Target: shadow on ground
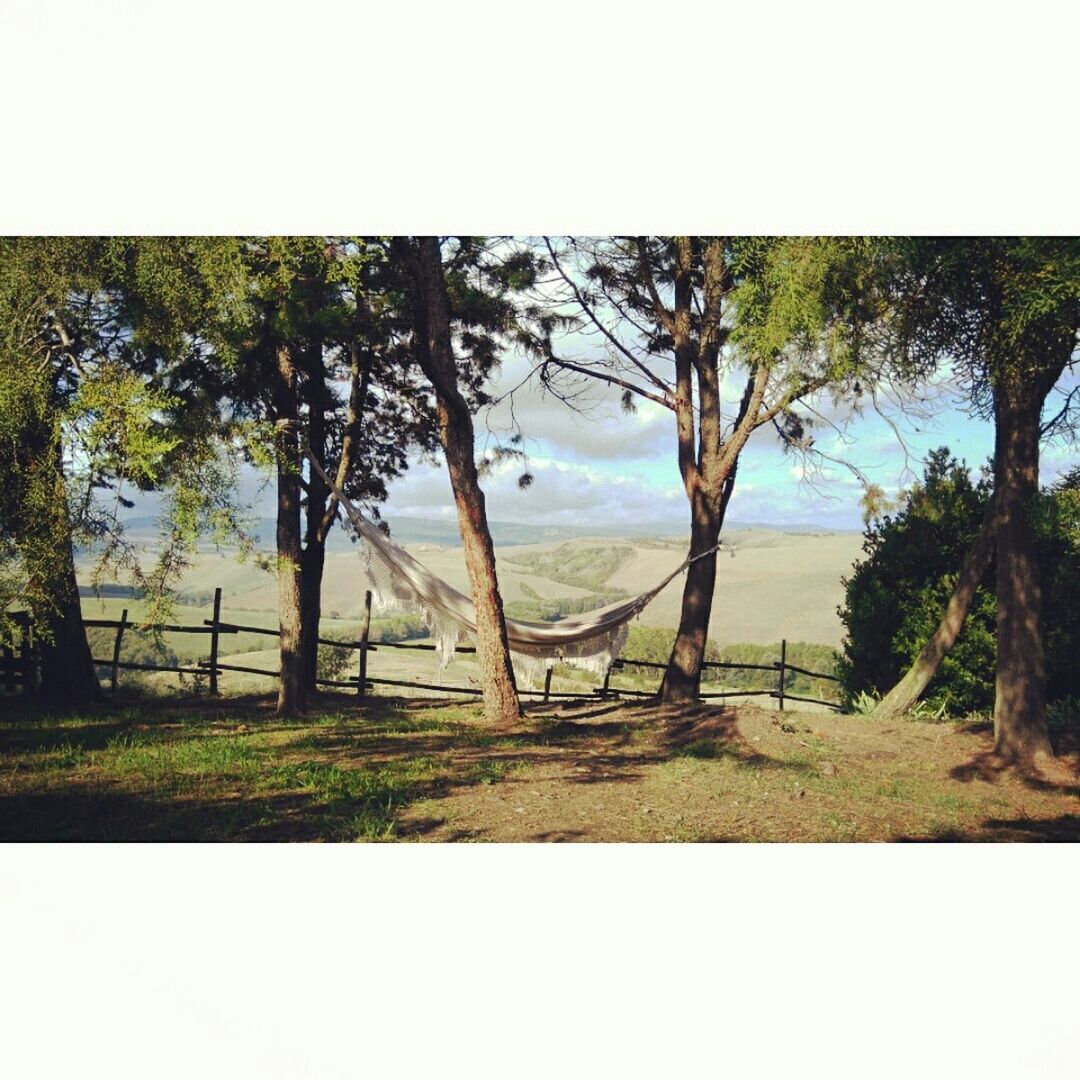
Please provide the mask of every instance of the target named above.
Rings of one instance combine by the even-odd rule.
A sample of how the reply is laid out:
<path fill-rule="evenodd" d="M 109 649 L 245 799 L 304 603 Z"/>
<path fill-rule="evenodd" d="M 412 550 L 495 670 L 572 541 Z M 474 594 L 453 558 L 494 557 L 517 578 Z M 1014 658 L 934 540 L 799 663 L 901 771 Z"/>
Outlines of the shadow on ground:
<path fill-rule="evenodd" d="M 790 767 L 750 748 L 739 733 L 735 709 L 640 710 L 632 723 L 617 703 L 528 710 L 520 728 L 500 734 L 434 709 L 438 704 L 378 697 L 358 706 L 356 698 L 327 695 L 319 700 L 320 714 L 310 721 L 277 719 L 265 697 L 212 702 L 206 698 L 86 710 L 79 718 L 38 712 L 0 718 L 0 766 L 9 774 L 0 787 L 0 841 L 185 841 L 419 838 L 447 824 L 436 815 L 406 823 L 399 820 L 402 810 L 419 801 L 435 802 L 464 788 L 493 783 L 514 785 L 531 765 L 568 765 L 567 784 L 638 783 L 648 767 L 678 757 L 730 757 L 755 767 Z M 582 839 L 583 830 L 565 829 L 538 834 L 545 841 Z M 443 830 L 444 839 L 479 839 L 480 831 Z"/>

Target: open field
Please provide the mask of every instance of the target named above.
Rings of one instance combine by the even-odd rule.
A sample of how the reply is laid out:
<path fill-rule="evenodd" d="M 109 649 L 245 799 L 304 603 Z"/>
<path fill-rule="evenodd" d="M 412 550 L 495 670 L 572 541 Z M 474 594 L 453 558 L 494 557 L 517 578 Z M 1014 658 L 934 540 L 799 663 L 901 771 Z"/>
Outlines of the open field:
<path fill-rule="evenodd" d="M 843 631 L 835 610 L 842 599 L 841 579 L 858 553 L 861 539 L 853 533 L 791 534 L 755 529 L 728 533 L 738 555 L 720 557 L 716 598 L 709 636 L 719 645 L 738 643 L 770 644 L 786 639 L 838 646 Z M 507 546 L 499 551 L 499 584 L 512 615 L 516 605 L 599 596 L 598 607 L 620 594 L 638 593 L 670 573 L 685 556 L 685 540 L 582 538 Z M 276 629 L 277 586 L 269 572 L 224 552 L 201 552 L 184 577 L 171 622 L 199 627 L 210 614 L 214 587 L 223 587 L 223 620 Z M 323 594 L 322 636 L 355 640 L 360 634 L 364 584 L 356 550 L 328 552 Z M 461 653 L 451 668 L 441 672 L 433 653 L 384 648 L 370 657 L 369 676 L 438 684 L 477 685 L 475 663 Z M 278 668 L 276 642 L 264 635 L 243 632 L 220 637 L 219 655 L 224 662 L 270 670 Z M 461 548 L 419 542 L 409 549 L 433 571 L 467 593 L 468 586 Z M 643 627 L 673 627 L 678 624 L 682 577 L 672 582 L 638 618 Z M 125 608 L 136 624 L 144 615 L 144 604 L 136 598 L 85 596 L 82 601 L 84 618 L 118 619 Z M 192 665 L 208 658 L 210 642 L 206 635 L 164 633 L 161 641 L 181 665 Z M 163 692 L 191 690 L 191 676 L 122 672 L 121 682 Z M 268 692 L 273 682 L 264 676 L 224 671 L 219 687 L 229 695 Z M 561 671 L 552 683 L 554 692 L 587 692 L 600 681 L 586 674 Z M 127 630 L 121 660 L 149 661 L 150 634 Z M 91 630 L 94 656 L 109 659 L 113 630 Z M 615 684 L 636 689 L 654 689 L 659 677 L 615 675 Z M 380 619 L 373 619 L 373 638 L 379 638 Z M 355 675 L 353 658 L 343 676 Z M 376 692 L 399 692 L 394 688 L 379 688 Z"/>
<path fill-rule="evenodd" d="M 723 841 L 1080 840 L 1080 778 L 1057 785 L 996 772 L 987 753 L 992 742 L 986 725 L 880 724 L 859 716 L 803 713 L 780 715 L 754 707 L 669 709 L 600 703 L 531 708 L 516 729 L 495 733 L 484 727 L 476 706 L 401 700 L 324 697 L 321 709 L 305 722 L 280 722 L 266 696 L 240 700 L 155 702 L 64 717 L 19 712 L 12 702 L 0 719 L 0 840 L 90 840 Z M 1077 735 L 1057 735 L 1061 762 L 1074 778 L 1080 773 Z"/>
<path fill-rule="evenodd" d="M 709 635 L 719 644 L 775 642 L 783 638 L 838 646 L 843 632 L 835 610 L 843 597 L 841 581 L 860 551 L 861 538 L 853 533 L 797 534 L 751 530 L 727 534 L 737 548 L 737 557 L 720 557 L 716 601 Z M 628 595 L 643 591 L 672 571 L 686 555 L 685 540 L 585 539 L 506 547 L 499 552 L 500 589 L 507 604 L 531 600 L 578 599 L 606 590 L 621 590 Z M 223 618 L 241 623 L 270 627 L 276 623 L 277 586 L 271 574 L 250 562 L 242 563 L 229 553 L 201 552 L 180 583 L 181 598 L 171 622 L 199 625 L 208 615 L 215 586 L 223 589 Z M 354 550 L 328 553 L 323 592 L 323 628 L 329 635 L 351 635 L 358 628 L 363 609 L 364 582 Z M 468 588 L 461 549 L 420 543 L 409 548 L 428 568 L 465 592 Z M 639 617 L 644 626 L 677 626 L 683 578 L 675 579 Z M 132 619 L 139 619 L 143 607 L 138 599 L 84 596 L 82 606 L 86 618 L 117 618 L 126 607 Z M 244 652 L 266 643 L 253 634 L 222 641 L 223 650 Z M 165 640 L 184 659 L 196 648 L 197 638 L 175 634 Z M 85 581 L 88 571 L 84 560 L 79 576 Z"/>

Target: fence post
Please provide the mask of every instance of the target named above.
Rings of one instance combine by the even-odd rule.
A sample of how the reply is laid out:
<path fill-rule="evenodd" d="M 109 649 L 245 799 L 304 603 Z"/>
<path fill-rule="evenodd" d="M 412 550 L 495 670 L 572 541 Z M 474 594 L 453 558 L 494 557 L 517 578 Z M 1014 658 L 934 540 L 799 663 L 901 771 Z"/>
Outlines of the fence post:
<path fill-rule="evenodd" d="M 784 712 L 784 694 L 785 676 L 786 654 L 786 639 L 782 639 L 781 644 L 781 652 L 779 668 L 779 684 L 778 688 L 779 710 Z"/>
<path fill-rule="evenodd" d="M 20 639 L 19 652 L 22 669 L 22 685 L 24 694 L 32 694 L 34 690 L 34 672 L 32 638 L 32 627 L 29 612 L 20 612 L 15 614 L 15 619 L 20 628 Z"/>
<path fill-rule="evenodd" d="M 209 689 L 210 694 L 216 696 L 218 692 L 218 673 L 217 664 L 218 660 L 220 615 L 222 595 L 222 587 L 216 587 L 214 597 L 211 630 Z"/>
<path fill-rule="evenodd" d="M 609 685 L 612 669 L 610 665 L 605 674 L 603 686 L 601 694 L 601 698 L 606 700 L 609 695 Z"/>
<path fill-rule="evenodd" d="M 372 600 L 372 594 L 369 589 L 365 594 L 365 609 L 359 648 L 358 683 L 357 693 L 360 698 L 366 697 L 366 671 Z"/>
<path fill-rule="evenodd" d="M 14 637 L 6 625 L 3 629 L 3 644 L 4 688 L 6 694 L 13 694 L 15 689 L 15 668 Z"/>
<path fill-rule="evenodd" d="M 548 667 L 546 671 L 545 677 L 543 701 L 545 703 L 549 702 L 550 698 L 550 690 L 553 672 L 553 667 Z"/>
<path fill-rule="evenodd" d="M 124 608 L 122 611 L 120 622 L 118 626 L 114 643 L 111 676 L 111 691 L 114 695 L 117 691 L 119 670 L 119 662 L 122 639 L 127 623 L 128 609 Z"/>

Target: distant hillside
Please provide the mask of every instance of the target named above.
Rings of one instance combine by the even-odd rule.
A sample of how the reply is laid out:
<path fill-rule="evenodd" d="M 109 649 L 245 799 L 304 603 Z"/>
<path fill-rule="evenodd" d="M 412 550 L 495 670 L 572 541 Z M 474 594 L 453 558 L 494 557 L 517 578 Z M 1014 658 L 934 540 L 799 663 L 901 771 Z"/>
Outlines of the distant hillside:
<path fill-rule="evenodd" d="M 726 532 L 735 554 L 719 559 L 710 636 L 720 645 L 739 643 L 768 644 L 782 639 L 838 646 L 844 633 L 836 611 L 843 598 L 843 581 L 861 552 L 859 533 L 790 533 L 761 529 L 733 529 Z M 500 589 L 507 609 L 525 618 L 546 618 L 556 611 L 569 614 L 600 607 L 622 596 L 636 595 L 661 581 L 686 558 L 686 538 L 645 539 L 618 537 L 551 538 L 533 545 L 503 543 L 498 563 Z M 273 575 L 252 562 L 240 563 L 233 552 L 201 552 L 185 573 L 180 587 L 181 605 L 195 619 L 204 617 L 217 587 L 222 587 L 226 616 L 248 623 L 253 612 L 272 619 L 277 603 L 277 585 Z M 363 614 L 366 583 L 355 547 L 346 544 L 348 549 L 329 552 L 324 580 L 323 611 L 325 618 L 356 625 Z M 426 532 L 427 539 L 410 544 L 412 553 L 432 572 L 463 592 L 469 589 L 461 546 L 431 542 L 448 534 Z M 678 625 L 684 579 L 681 575 L 664 588 L 638 618 L 642 626 L 672 628 Z M 103 600 L 84 592 L 83 609 L 89 616 L 137 606 L 121 584 L 109 587 Z M 78 566 L 81 584 L 88 585 L 90 559 L 83 557 Z"/>
<path fill-rule="evenodd" d="M 600 526 L 550 526 L 511 522 L 494 521 L 489 524 L 496 547 L 510 547 L 597 537 L 645 539 L 663 539 L 682 538 L 683 532 L 667 523 L 644 522 L 629 526 L 621 524 L 606 530 Z M 388 518 L 392 539 L 403 545 L 426 544 L 444 547 L 461 547 L 461 541 L 456 520 L 404 516 Z M 780 524 L 731 521 L 724 532 L 768 532 L 786 535 L 835 535 L 837 530 L 810 523 Z M 129 538 L 153 545 L 158 539 L 159 520 L 152 516 L 135 516 L 125 520 L 124 526 Z M 253 533 L 258 547 L 269 549 L 275 542 L 276 525 L 272 518 L 257 520 Z M 330 532 L 327 545 L 329 551 L 348 551 L 353 547 L 350 531 L 339 527 Z"/>

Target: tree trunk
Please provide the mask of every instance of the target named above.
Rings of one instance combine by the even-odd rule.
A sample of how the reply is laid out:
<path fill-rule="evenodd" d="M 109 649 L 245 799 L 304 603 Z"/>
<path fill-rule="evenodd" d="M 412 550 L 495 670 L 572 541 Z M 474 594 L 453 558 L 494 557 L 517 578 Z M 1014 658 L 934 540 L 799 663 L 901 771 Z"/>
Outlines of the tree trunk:
<path fill-rule="evenodd" d="M 47 705 L 67 708 L 101 700 L 103 696 L 83 623 L 75 567 L 71 520 L 68 510 L 62 450 L 58 432 L 54 432 L 51 450 L 48 435 L 39 430 L 27 436 L 27 450 L 53 460 L 55 481 L 54 496 L 49 520 L 30 520 L 25 523 L 27 532 L 39 538 L 50 537 L 54 561 L 31 559 L 31 565 L 41 565 L 42 572 L 38 582 L 51 599 L 45 610 L 34 614 L 43 624 L 38 635 L 38 654 L 40 662 L 40 698 Z"/>
<path fill-rule="evenodd" d="M 288 344 L 277 346 L 277 362 L 275 404 L 278 426 L 277 471 L 277 561 L 280 664 L 278 714 L 291 716 L 305 709 L 305 693 L 301 636 L 301 556 L 299 446 L 297 424 L 297 375 Z"/>
<path fill-rule="evenodd" d="M 336 507 L 328 505 L 331 492 L 317 471 L 311 470 L 309 475 L 306 532 L 302 563 L 302 587 L 301 614 L 305 685 L 311 692 L 317 688 L 318 641 L 321 614 L 321 587 L 324 576 L 326 539 L 335 519 Z M 359 454 L 363 413 L 370 383 L 373 355 L 355 343 L 351 346 L 350 391 L 340 458 L 337 464 L 337 485 L 344 489 Z M 311 355 L 309 366 L 311 394 L 309 425 L 309 445 L 322 464 L 327 468 L 325 410 L 328 406 L 321 345 L 317 355 Z"/>
<path fill-rule="evenodd" d="M 325 534 L 321 528 L 329 493 L 327 486 L 315 470 L 310 468 L 308 479 L 305 535 L 301 563 L 301 600 L 300 609 L 303 680 L 306 693 L 313 693 L 317 691 L 318 640 L 321 615 L 321 590 L 325 561 Z M 326 464 L 326 374 L 323 362 L 321 342 L 316 341 L 309 346 L 305 360 L 308 407 L 308 444 L 321 463 Z"/>
<path fill-rule="evenodd" d="M 913 665 L 877 705 L 871 715 L 876 720 L 892 720 L 906 713 L 922 695 L 935 675 L 942 661 L 954 644 L 964 623 L 979 584 L 994 558 L 996 534 L 996 498 L 987 509 L 978 535 L 968 553 L 942 619 L 933 635 L 921 650 Z"/>
<path fill-rule="evenodd" d="M 691 563 L 687 570 L 683 593 L 679 628 L 660 690 L 660 700 L 666 704 L 681 704 L 694 702 L 698 696 L 714 593 L 716 570 L 716 551 Z M 715 512 L 710 505 L 711 501 L 704 493 L 698 492 L 694 500 L 691 527 L 690 557 L 700 556 L 718 543 L 724 511 Z"/>
<path fill-rule="evenodd" d="M 764 376 L 752 367 L 729 441 L 725 443 L 721 414 L 722 403 L 719 354 L 726 335 L 721 323 L 723 299 L 731 283 L 720 239 L 714 238 L 706 244 L 703 261 L 704 308 L 697 340 L 692 333 L 692 245 L 689 237 L 677 238 L 678 270 L 675 279 L 675 310 L 672 327 L 676 358 L 676 423 L 680 472 L 691 506 L 691 562 L 684 587 L 678 632 L 658 695 L 664 704 L 686 704 L 698 699 L 716 578 L 716 547 L 736 477 L 739 454 L 754 427 L 765 384 Z M 695 414 L 690 374 L 697 376 L 697 449 L 694 453 Z"/>
<path fill-rule="evenodd" d="M 454 493 L 477 624 L 477 659 L 480 667 L 486 719 L 493 724 L 501 726 L 513 725 L 521 715 L 520 705 L 510 656 L 501 596 L 498 589 L 494 551 L 486 516 L 485 502 L 476 471 L 471 416 L 466 430 L 440 403 L 438 410 L 439 426 Z"/>
<path fill-rule="evenodd" d="M 1041 400 L 1036 394 L 998 393 L 996 408 L 995 488 L 998 503 L 997 556 L 997 660 L 994 716 L 995 752 L 1008 760 L 1026 765 L 1043 755 L 1052 755 L 1046 718 L 1044 648 L 1041 624 L 1042 599 L 1036 564 L 1033 527 L 1031 517 L 1038 488 Z"/>
<path fill-rule="evenodd" d="M 486 514 L 485 499 L 479 483 L 475 460 L 474 431 L 471 412 L 459 389 L 452 347 L 449 309 L 438 238 L 421 236 L 418 241 L 419 316 L 423 319 L 424 331 L 418 358 L 436 393 L 439 436 L 445 453 L 455 501 L 476 618 L 476 644 L 486 720 L 497 726 L 511 726 L 520 718 L 521 710 L 511 662 L 502 603 L 498 588 L 494 551 Z"/>
<path fill-rule="evenodd" d="M 314 693 L 317 689 L 318 667 L 318 641 L 321 616 L 321 589 L 325 564 L 325 544 L 319 541 L 313 542 L 309 540 L 302 553 L 301 560 L 301 590 L 300 611 L 303 681 L 306 692 Z"/>
<path fill-rule="evenodd" d="M 103 695 L 91 658 L 91 653 L 82 620 L 72 547 L 69 538 L 60 557 L 64 565 L 55 579 L 54 610 L 46 620 L 50 639 L 42 639 L 39 646 L 42 701 L 51 706 L 73 707 L 100 700 Z"/>

